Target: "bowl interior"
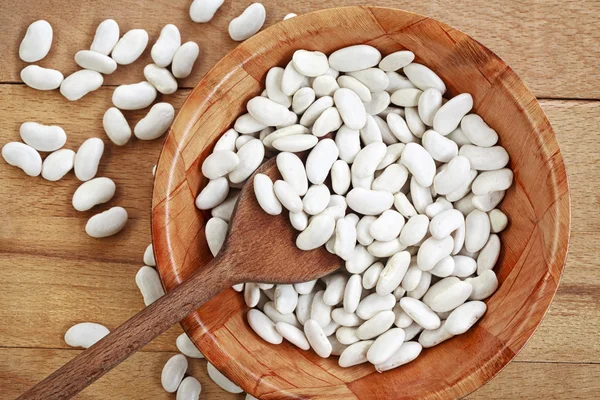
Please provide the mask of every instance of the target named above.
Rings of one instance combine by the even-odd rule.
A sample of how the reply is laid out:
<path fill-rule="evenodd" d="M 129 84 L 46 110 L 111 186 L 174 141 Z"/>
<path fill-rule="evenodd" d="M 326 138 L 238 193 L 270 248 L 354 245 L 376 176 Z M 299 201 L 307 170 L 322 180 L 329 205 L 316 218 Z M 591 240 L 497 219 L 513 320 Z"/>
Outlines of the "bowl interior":
<path fill-rule="evenodd" d="M 247 391 L 262 399 L 290 397 L 327 399 L 382 398 L 456 398 L 473 391 L 492 377 L 509 362 L 524 345 L 541 321 L 556 291 L 566 256 L 570 223 L 570 201 L 564 164 L 552 129 L 538 102 L 512 70 L 493 53 L 470 37 L 436 20 L 395 9 L 371 7 L 348 7 L 320 11 L 300 16 L 275 25 L 244 42 L 217 64 L 195 88 L 182 108 L 167 138 L 158 164 L 153 202 L 153 239 L 160 275 L 167 290 L 172 289 L 212 258 L 206 243 L 203 227 L 210 215 L 194 208 L 194 199 L 206 182 L 199 169 L 218 138 L 245 109 L 246 101 L 262 92 L 266 72 L 273 66 L 284 66 L 297 48 L 317 50 L 327 53 L 348 45 L 364 43 L 377 47 L 384 55 L 402 49 L 414 51 L 417 59 L 437 72 L 447 85 L 449 97 L 465 92 L 473 94 L 476 111 L 499 133 L 500 143 L 509 152 L 515 179 L 500 207 L 510 218 L 510 225 L 502 234 L 502 252 L 496 269 L 501 287 L 487 302 L 488 312 L 470 332 L 427 350 L 413 363 L 379 375 L 369 364 L 343 369 L 338 367 L 336 358 L 322 359 L 310 351 L 302 351 L 287 343 L 276 346 L 265 343 L 252 332 L 245 320 L 246 307 L 241 296 L 232 290 L 226 290 L 182 322 L 190 337 L 214 365 Z"/>

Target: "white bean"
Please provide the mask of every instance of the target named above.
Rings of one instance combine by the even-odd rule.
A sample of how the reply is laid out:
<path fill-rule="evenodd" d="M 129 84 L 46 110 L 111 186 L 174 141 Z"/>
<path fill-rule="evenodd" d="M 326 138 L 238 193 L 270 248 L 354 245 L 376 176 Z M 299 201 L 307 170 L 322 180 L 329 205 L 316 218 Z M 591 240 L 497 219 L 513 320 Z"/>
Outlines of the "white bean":
<path fill-rule="evenodd" d="M 437 329 L 441 323 L 439 317 L 423 302 L 414 298 L 409 297 L 405 297 L 400 300 L 400 306 L 415 322 L 425 329 Z"/>
<path fill-rule="evenodd" d="M 389 241 L 398 237 L 405 223 L 404 218 L 400 213 L 394 210 L 386 210 L 371 224 L 369 233 L 376 241 Z"/>
<path fill-rule="evenodd" d="M 498 140 L 498 136 L 495 130 L 489 127 L 479 115 L 475 114 L 468 114 L 461 119 L 461 128 L 464 134 L 469 140 L 469 141 L 475 145 L 483 147 L 490 147 L 495 145 Z"/>
<path fill-rule="evenodd" d="M 257 139 L 253 139 L 244 144 L 237 152 L 240 161 L 237 167 L 228 175 L 229 179 L 232 183 L 240 183 L 246 180 L 260 165 L 264 157 L 264 146 L 261 141 Z"/>
<path fill-rule="evenodd" d="M 106 133 L 110 140 L 117 145 L 122 146 L 126 144 L 131 137 L 131 129 L 126 119 L 120 110 L 115 107 L 110 107 L 105 113 L 103 117 L 103 126 Z"/>
<path fill-rule="evenodd" d="M 455 267 L 452 275 L 462 278 L 466 278 L 470 276 L 476 272 L 477 266 L 476 261 L 472 258 L 467 256 L 459 255 L 454 255 L 452 258 L 454 259 Z M 473 285 L 474 289 L 475 291 L 475 285 Z"/>
<path fill-rule="evenodd" d="M 44 20 L 39 20 L 30 24 L 20 45 L 19 52 L 19 56 L 23 62 L 35 62 L 44 58 L 48 53 L 51 47 L 53 36 L 53 30 L 50 24 Z"/>
<path fill-rule="evenodd" d="M 421 119 L 425 124 L 429 126 L 433 126 L 433 120 L 435 115 L 438 111 L 442 105 L 442 95 L 436 88 L 430 88 L 425 90 L 419 98 L 418 103 L 418 112 Z"/>
<path fill-rule="evenodd" d="M 409 267 L 411 258 L 410 253 L 403 251 L 396 254 L 389 259 L 385 267 L 380 274 L 376 288 L 377 295 L 383 296 L 390 293 L 400 285 Z"/>
<path fill-rule="evenodd" d="M 447 164 L 446 168 L 437 173 L 434 179 L 433 186 L 437 193 L 443 195 L 448 195 L 457 191 L 460 190 L 463 185 L 469 181 L 471 175 L 470 162 L 466 157 L 460 156 L 456 156 Z"/>
<path fill-rule="evenodd" d="M 435 88 L 443 94 L 446 92 L 446 86 L 436 73 L 427 67 L 421 64 L 415 63 L 411 63 L 404 67 L 403 71 L 410 81 L 417 87 L 422 90 L 425 90 L 429 88 Z"/>
<path fill-rule="evenodd" d="M 131 64 L 139 58 L 144 51 L 148 43 L 148 33 L 143 29 L 132 29 L 124 34 L 114 47 L 111 56 L 119 65 L 127 65 Z"/>
<path fill-rule="evenodd" d="M 139 110 L 148 107 L 155 99 L 157 95 L 157 91 L 153 85 L 146 81 L 143 81 L 136 84 L 121 85 L 114 90 L 112 98 L 112 101 L 115 107 L 124 110 Z"/>
<path fill-rule="evenodd" d="M 153 140 L 158 138 L 164 134 L 169 128 L 175 117 L 175 110 L 171 104 L 162 102 L 164 103 L 157 103 L 153 105 L 148 114 L 137 123 L 134 129 L 134 133 L 137 138 L 143 140 Z"/>
<path fill-rule="evenodd" d="M 325 180 L 333 164 L 337 160 L 338 152 L 337 147 L 332 139 L 323 139 L 313 148 L 308 156 L 306 163 L 306 173 L 309 181 L 315 184 L 322 184 Z"/>
<path fill-rule="evenodd" d="M 423 272 L 418 266 L 415 261 L 411 263 L 405 274 L 401 284 L 402 284 L 402 288 L 408 292 L 415 290 L 419 284 Z"/>
<path fill-rule="evenodd" d="M 473 290 L 469 299 L 472 300 L 483 300 L 487 298 L 493 294 L 497 290 L 499 283 L 496 274 L 491 270 L 484 270 L 479 276 L 471 278 L 467 278 L 466 282 L 470 283 L 473 287 Z"/>
<path fill-rule="evenodd" d="M 474 170 L 470 170 L 467 178 L 462 184 L 459 188 L 445 195 L 446 199 L 451 202 L 456 202 L 462 199 L 470 193 L 472 184 L 478 173 Z M 438 183 L 438 185 L 443 192 L 447 189 L 445 186 Z M 457 166 L 453 166 L 448 173 L 449 175 Z M 443 175 L 439 178 L 443 180 Z M 464 163 L 464 161 L 460 161 L 460 163 Z M 460 169 L 464 168 L 463 165 Z M 457 157 L 463 157 L 462 155 Z"/>
<path fill-rule="evenodd" d="M 216 256 L 220 250 L 225 240 L 227 235 L 228 225 L 225 221 L 219 218 L 214 217 L 209 219 L 205 227 L 205 234 L 208 246 L 213 256 Z"/>
<path fill-rule="evenodd" d="M 472 327 L 483 315 L 486 312 L 487 308 L 486 304 L 480 301 L 472 301 L 464 304 L 454 310 L 448 317 L 445 324 L 445 327 L 448 332 L 455 335 L 459 335 L 464 333 Z"/>
<path fill-rule="evenodd" d="M 334 232 L 336 222 L 333 217 L 326 215 L 319 215 L 314 217 L 306 229 L 299 234 L 296 240 L 296 246 L 302 250 L 311 250 L 319 247 L 325 244 L 330 239 Z"/>
<path fill-rule="evenodd" d="M 381 59 L 381 53 L 374 47 L 367 45 L 354 45 L 334 51 L 329 57 L 329 65 L 334 69 L 341 72 L 350 72 L 362 70 L 368 68 L 373 67 L 379 63 Z"/>
<path fill-rule="evenodd" d="M 470 283 L 462 281 L 456 277 L 449 277 L 443 279 L 431 286 L 423 298 L 423 302 L 429 306 L 434 312 L 445 312 L 450 311 L 462 304 L 468 299 L 472 291 L 472 286 Z M 433 328 L 425 328 L 429 330 Z"/>
<path fill-rule="evenodd" d="M 490 222 L 486 213 L 479 210 L 472 210 L 467 216 L 465 220 L 466 231 L 465 234 L 465 247 L 468 252 L 476 252 L 482 249 L 487 242 L 490 234 Z"/>
<path fill-rule="evenodd" d="M 400 192 L 394 195 L 394 207 L 406 218 L 411 218 L 417 214 L 417 212 L 404 193 Z M 411 185 L 412 187 L 412 180 Z"/>
<path fill-rule="evenodd" d="M 239 157 L 231 151 L 223 150 L 214 152 L 205 159 L 202 165 L 202 174 L 209 179 L 215 179 L 226 175 L 234 169 L 239 163 Z"/>
<path fill-rule="evenodd" d="M 417 358 L 420 354 L 422 350 L 422 345 L 417 342 L 406 341 L 401 345 L 400 349 L 384 362 L 374 366 L 378 372 L 384 372 L 393 369 L 410 362 Z"/>
<path fill-rule="evenodd" d="M 332 346 L 327 337 L 323 331 L 323 329 L 317 321 L 310 319 L 304 325 L 304 332 L 309 343 L 312 348 L 320 357 L 325 358 L 329 357 L 332 350 Z"/>
<path fill-rule="evenodd" d="M 28 145 L 39 151 L 43 151 L 45 152 L 58 150 L 66 144 L 67 136 L 64 130 L 58 126 L 48 126 L 33 122 L 25 122 L 20 127 L 20 135 L 23 141 Z"/>
<path fill-rule="evenodd" d="M 250 309 L 247 314 L 248 323 L 253 330 L 258 335 L 264 340 L 269 343 L 274 344 L 279 344 L 283 341 L 283 337 L 279 333 L 276 328 L 275 324 L 263 313 L 257 309 Z"/>
<path fill-rule="evenodd" d="M 371 92 L 370 92 L 369 88 L 357 79 L 351 76 L 347 75 L 342 75 L 337 80 L 338 85 L 343 88 L 347 88 L 355 92 L 364 103 L 370 102 L 372 98 Z"/>
<path fill-rule="evenodd" d="M 329 67 L 327 56 L 323 53 L 318 51 L 296 50 L 293 55 L 292 59 L 293 65 L 297 72 L 305 76 L 312 77 L 317 77 L 326 73 Z"/>
<path fill-rule="evenodd" d="M 312 88 L 308 87 L 305 87 L 298 90 L 293 94 L 292 103 L 292 109 L 294 113 L 299 114 L 304 113 L 315 100 L 316 94 Z M 283 84 L 283 77 L 282 82 Z"/>
<path fill-rule="evenodd" d="M 113 59 L 106 55 L 101 53 L 90 50 L 81 50 L 75 54 L 75 62 L 81 67 L 85 69 L 96 71 L 103 74 L 112 74 L 117 68 L 117 63 Z"/>
<path fill-rule="evenodd" d="M 396 71 L 404 67 L 409 64 L 414 60 L 415 56 L 413 52 L 404 50 L 405 51 L 397 51 L 388 55 L 382 59 L 378 67 L 384 71 Z"/>
<path fill-rule="evenodd" d="M 336 226 L 334 248 L 335 253 L 344 260 L 348 260 L 352 258 L 356 244 L 356 238 L 357 234 L 355 225 L 350 221 L 345 218 L 341 218 L 337 220 Z"/>
<path fill-rule="evenodd" d="M 412 107 L 416 108 L 418 106 L 419 100 L 423 92 L 423 91 L 416 88 L 404 88 L 396 91 L 392 94 L 390 99 L 392 103 L 398 106 L 405 107 Z"/>
<path fill-rule="evenodd" d="M 151 57 L 155 64 L 160 67 L 166 67 L 171 64 L 175 53 L 181 45 L 181 36 L 178 28 L 172 24 L 167 24 L 162 29 L 158 39 L 151 49 Z"/>
<path fill-rule="evenodd" d="M 175 78 L 185 78 L 189 76 L 197 59 L 199 55 L 199 46 L 194 42 L 190 41 L 185 43 L 175 52 L 172 63 L 171 67 L 172 73 Z"/>
<path fill-rule="evenodd" d="M 280 284 L 275 287 L 274 296 L 273 302 L 276 309 L 278 311 L 282 314 L 288 314 L 293 312 L 296 308 L 298 300 L 298 294 L 294 289 L 293 285 L 289 284 Z"/>
<path fill-rule="evenodd" d="M 311 135 L 305 135 L 309 132 L 308 128 L 298 124 L 292 124 L 292 125 L 280 128 L 270 133 L 266 129 L 267 134 L 262 140 L 263 144 L 269 149 L 273 146 L 274 142 L 282 138 L 293 136 L 313 136 Z"/>
<path fill-rule="evenodd" d="M 178 83 L 177 82 L 169 70 L 163 67 L 161 67 L 155 64 L 148 64 L 144 69 L 144 75 L 148 82 L 152 84 L 157 90 L 159 92 L 163 94 L 171 94 L 175 93 L 178 87 Z"/>
<path fill-rule="evenodd" d="M 402 244 L 406 246 L 411 246 L 415 245 L 421 241 L 426 235 L 429 224 L 429 219 L 424 215 L 414 215 L 408 220 L 402 229 L 400 233 L 399 239 Z"/>
<path fill-rule="evenodd" d="M 414 142 L 418 139 L 413 135 L 407 124 L 407 123 L 401 115 L 391 113 L 386 116 L 386 120 L 390 129 L 392 133 L 400 142 L 405 143 L 409 143 Z"/>
<path fill-rule="evenodd" d="M 333 94 L 334 102 L 345 125 L 352 129 L 360 129 L 364 127 L 366 123 L 367 115 L 363 103 L 355 92 L 346 88 L 340 88 Z"/>
<path fill-rule="evenodd" d="M 290 96 L 294 95 L 301 87 L 306 77 L 300 73 L 294 68 L 293 61 L 290 61 L 287 65 L 284 71 L 281 84 L 282 92 L 287 95 Z M 314 97 L 311 102 L 314 101 Z"/>
<path fill-rule="evenodd" d="M 325 110 L 333 106 L 334 102 L 332 96 L 323 96 L 312 103 L 306 110 L 303 114 L 300 120 L 300 124 L 307 127 L 311 127 Z"/>
<path fill-rule="evenodd" d="M 176 342 L 176 346 L 179 351 L 186 356 L 192 358 L 201 359 L 205 356 L 197 349 L 195 345 L 188 336 L 185 332 L 177 336 Z"/>
<path fill-rule="evenodd" d="M 145 250 L 143 256 L 143 261 L 145 265 L 152 266 L 156 266 L 156 262 L 154 256 L 153 249 L 153 245 L 149 244 Z"/>
<path fill-rule="evenodd" d="M 237 394 L 242 393 L 245 391 L 236 385 L 224 375 L 219 371 L 209 362 L 207 364 L 207 372 L 211 380 L 216 384 L 222 389 L 230 393 Z"/>
<path fill-rule="evenodd" d="M 87 349 L 107 335 L 109 334 L 109 330 L 104 326 L 100 324 L 89 322 L 82 323 L 79 323 L 68 329 L 64 336 L 65 343 L 72 347 L 81 347 Z"/>
<path fill-rule="evenodd" d="M 104 151 L 104 144 L 102 140 L 98 138 L 89 138 L 80 146 L 75 157 L 74 166 L 75 174 L 78 179 L 82 181 L 86 181 L 94 178 L 97 172 L 100 161 Z"/>
<path fill-rule="evenodd" d="M 379 336 L 370 347 L 367 353 L 367 360 L 374 365 L 383 363 L 393 356 L 401 347 L 404 341 L 405 333 L 403 329 L 399 328 L 393 328 Z"/>
<path fill-rule="evenodd" d="M 71 101 L 75 101 L 78 100 L 87 94 L 99 88 L 103 82 L 103 78 L 101 74 L 95 71 L 89 70 L 79 70 L 70 75 L 61 82 L 60 89 L 60 93 L 66 98 Z"/>
<path fill-rule="evenodd" d="M 406 123 L 408 127 L 412 134 L 418 138 L 421 138 L 426 130 L 426 126 L 421 120 L 418 114 L 418 111 L 416 107 L 405 107 L 405 117 Z"/>
<path fill-rule="evenodd" d="M 458 155 L 458 147 L 456 143 L 433 130 L 428 130 L 423 134 L 422 141 L 423 147 L 428 151 L 434 160 L 441 162 L 449 162 Z"/>
<path fill-rule="evenodd" d="M 354 188 L 347 195 L 346 201 L 347 201 L 350 208 L 358 213 L 365 215 L 376 215 L 380 214 L 391 207 L 394 201 L 394 196 L 388 192 L 371 190 L 360 188 Z"/>
<path fill-rule="evenodd" d="M 477 177 L 473 182 L 472 187 L 473 193 L 477 196 L 482 196 L 491 194 L 492 192 L 503 191 L 507 190 L 512 184 L 514 173 L 509 169 L 506 168 L 498 170 L 481 172 Z"/>
<path fill-rule="evenodd" d="M 20 74 L 22 80 L 28 86 L 38 90 L 53 90 L 59 88 L 64 78 L 63 74 L 59 71 L 52 69 L 40 67 L 36 65 L 29 65 L 23 69 Z"/>
<path fill-rule="evenodd" d="M 201 210 L 208 210 L 222 203 L 226 198 L 229 192 L 229 183 L 225 177 L 210 180 L 208 183 L 202 190 L 196 198 L 195 203 L 196 207 Z"/>
<path fill-rule="evenodd" d="M 505 149 L 500 146 L 489 147 L 485 148 L 472 145 L 465 145 L 460 148 L 459 154 L 469 159 L 472 169 L 483 171 L 497 170 L 503 168 L 508 164 L 509 156 Z"/>
<path fill-rule="evenodd" d="M 2 147 L 2 155 L 6 162 L 23 170 L 28 176 L 39 176 L 42 170 L 42 159 L 38 152 L 33 148 L 25 144 L 18 142 L 9 142 Z"/>
<path fill-rule="evenodd" d="M 442 259 L 450 255 L 453 249 L 453 240 L 451 236 L 448 236 L 442 239 L 438 239 L 431 237 L 424 241 L 419 249 L 417 257 L 418 266 L 424 271 L 429 271 Z"/>
<path fill-rule="evenodd" d="M 114 235 L 121 231 L 125 227 L 128 217 L 127 211 L 121 207 L 113 207 L 113 208 L 93 216 L 87 222 L 85 230 L 88 235 L 94 238 L 102 238 Z"/>
<path fill-rule="evenodd" d="M 407 143 L 402 153 L 400 162 L 408 169 L 420 185 L 424 187 L 428 187 L 432 185 L 436 171 L 435 162 L 427 150 L 420 145 L 415 143 Z"/>
<path fill-rule="evenodd" d="M 105 203 L 111 200 L 114 195 L 116 188 L 116 186 L 112 180 L 104 177 L 95 178 L 81 184 L 74 193 L 72 200 L 73 207 L 78 211 L 88 211 L 96 205 Z"/>
<path fill-rule="evenodd" d="M 107 19 L 98 25 L 93 41 L 90 47 L 90 50 L 103 54 L 107 56 L 111 53 L 113 49 L 119 40 L 120 31 L 118 23 L 112 19 Z"/>
<path fill-rule="evenodd" d="M 292 325 L 296 327 L 300 327 L 301 326 L 294 313 L 282 313 L 278 311 L 275 307 L 274 301 L 269 301 L 264 304 L 263 308 L 263 312 L 275 323 L 282 322 Z M 271 290 L 267 287 L 274 285 L 270 284 L 258 284 L 257 287 L 266 290 Z M 275 300 L 275 293 L 273 290 L 273 296 Z"/>
<path fill-rule="evenodd" d="M 190 17 L 194 22 L 199 23 L 204 23 L 208 22 L 212 19 L 214 15 L 224 2 L 224 0 L 194 0 L 191 5 L 189 11 Z"/>
<path fill-rule="evenodd" d="M 440 212 L 432 219 L 429 225 L 430 231 L 433 237 L 440 240 L 446 238 L 454 231 L 465 225 L 464 217 L 460 211 L 451 209 Z"/>
<path fill-rule="evenodd" d="M 54 152 L 47 156 L 42 165 L 42 169 L 41 174 L 44 179 L 51 181 L 58 181 L 72 169 L 73 169 L 75 156 L 75 152 L 69 149 L 62 149 Z"/>
<path fill-rule="evenodd" d="M 317 137 L 322 137 L 331 132 L 338 130 L 342 124 L 342 120 L 338 111 L 335 107 L 331 107 L 323 111 L 323 112 L 317 119 L 314 124 L 312 130 L 312 134 Z"/>
<path fill-rule="evenodd" d="M 144 303 L 147 307 L 165 294 L 160 278 L 156 270 L 148 266 L 142 266 L 135 276 L 135 281 L 143 297 Z"/>
<path fill-rule="evenodd" d="M 268 72 L 266 76 L 265 83 L 267 97 L 273 101 L 278 103 L 288 108 L 291 106 L 291 97 L 283 93 L 281 89 L 281 85 L 284 69 L 279 67 L 272 67 Z"/>
<path fill-rule="evenodd" d="M 358 80 L 366 86 L 372 93 L 376 93 L 384 91 L 388 87 L 389 83 L 389 78 L 382 69 L 374 68 L 369 68 L 347 73 L 348 75 Z M 389 93 L 388 96 L 389 99 Z"/>
<path fill-rule="evenodd" d="M 505 195 L 506 191 L 496 191 L 488 194 L 479 196 L 473 195 L 471 203 L 473 207 L 481 211 L 486 212 L 490 211 L 499 205 L 503 199 Z"/>
<path fill-rule="evenodd" d="M 395 304 L 396 304 L 396 300 L 393 294 L 388 294 L 381 296 L 375 293 L 373 293 L 362 299 L 356 311 L 357 316 L 364 320 L 368 320 L 374 317 L 378 313 L 383 311 L 392 310 Z"/>
<path fill-rule="evenodd" d="M 275 325 L 277 330 L 281 336 L 297 347 L 303 350 L 310 350 L 310 345 L 303 331 L 299 329 L 299 328 L 285 322 L 279 322 Z"/>
<path fill-rule="evenodd" d="M 383 142 L 375 142 L 364 147 L 356 156 L 353 164 L 352 165 L 352 174 L 353 174 L 360 178 L 364 178 L 374 174 L 379 164 L 385 156 L 387 147 Z"/>
<path fill-rule="evenodd" d="M 266 11 L 264 7 L 261 3 L 253 3 L 245 9 L 242 14 L 231 21 L 228 29 L 231 39 L 235 41 L 243 41 L 257 33 L 262 27 L 266 18 Z"/>
<path fill-rule="evenodd" d="M 480 252 L 477 258 L 477 274 L 481 275 L 484 271 L 493 269 L 499 257 L 500 252 L 501 244 L 499 237 L 495 234 L 491 234 L 487 242 Z"/>
<path fill-rule="evenodd" d="M 267 175 L 261 174 L 257 174 L 254 178 L 254 191 L 259 204 L 264 211 L 271 215 L 278 215 L 282 212 L 282 208 L 281 204 L 275 195 L 273 187 L 273 183 Z"/>
<path fill-rule="evenodd" d="M 385 311 L 381 311 L 358 327 L 356 331 L 356 336 L 362 340 L 366 340 L 374 338 L 389 330 L 393 324 L 395 320 L 395 314 L 390 309 Z"/>
<path fill-rule="evenodd" d="M 446 136 L 456 129 L 459 125 L 462 119 L 473 107 L 473 99 L 471 95 L 467 93 L 463 93 L 452 98 L 440 108 L 434 117 L 433 124 L 433 129 L 442 135 Z"/>
<path fill-rule="evenodd" d="M 366 122 L 364 126 L 360 130 L 360 135 L 362 142 L 366 145 L 379 142 L 379 143 L 383 142 L 381 131 L 377 123 L 372 115 L 368 114 L 366 116 Z"/>
<path fill-rule="evenodd" d="M 445 327 L 447 323 L 443 322 L 439 328 L 431 330 L 424 330 L 419 337 L 418 342 L 425 348 L 430 348 L 435 346 L 453 337 L 454 335 L 448 332 Z"/>
<path fill-rule="evenodd" d="M 498 233 L 504 230 L 508 224 L 508 219 L 506 215 L 502 211 L 498 209 L 492 209 L 488 214 L 490 221 L 490 225 L 492 233 Z"/>
<path fill-rule="evenodd" d="M 201 392 L 202 387 L 199 381 L 195 378 L 191 376 L 188 376 L 181 382 L 177 391 L 176 400 L 198 400 Z"/>
<path fill-rule="evenodd" d="M 289 110 L 284 106 L 265 97 L 258 96 L 249 100 L 247 104 L 247 109 L 251 116 L 261 123 L 267 126 L 275 126 L 284 123 L 287 119 Z"/>

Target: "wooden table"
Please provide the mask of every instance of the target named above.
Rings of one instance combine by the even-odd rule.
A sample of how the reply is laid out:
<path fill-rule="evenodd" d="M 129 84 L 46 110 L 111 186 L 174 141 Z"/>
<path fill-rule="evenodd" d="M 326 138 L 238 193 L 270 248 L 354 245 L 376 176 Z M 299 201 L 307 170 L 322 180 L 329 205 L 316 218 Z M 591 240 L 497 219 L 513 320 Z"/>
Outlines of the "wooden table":
<path fill-rule="evenodd" d="M 0 264 L 2 268 L 0 302 L 0 399 L 12 399 L 79 352 L 65 345 L 62 335 L 74 323 L 94 320 L 114 329 L 144 305 L 133 278 L 142 263 L 142 255 L 150 239 L 150 211 L 153 168 L 162 143 L 133 141 L 121 148 L 108 141 L 102 129 L 102 115 L 111 104 L 113 86 L 143 80 L 142 68 L 151 61 L 148 49 L 140 60 L 105 78 L 104 87 L 74 104 L 65 100 L 58 92 L 37 92 L 21 84 L 19 72 L 26 65 L 18 59 L 18 46 L 29 23 L 44 17 L 55 28 L 51 54 L 38 64 L 62 70 L 65 76 L 78 69 L 72 58 L 77 51 L 88 48 L 98 23 L 107 18 L 117 19 L 123 32 L 132 28 L 147 28 L 153 43 L 166 22 L 178 25 L 184 41 L 193 40 L 199 43 L 202 53 L 192 75 L 181 83 L 181 89 L 174 95 L 160 97 L 179 108 L 193 86 L 214 63 L 236 45 L 227 35 L 227 23 L 251 2 L 227 0 L 209 24 L 193 24 L 188 15 L 189 0 L 79 0 L 25 0 L 4 2 L 0 16 L 0 100 L 0 145 L 17 139 L 21 122 L 32 121 L 63 126 L 68 135 L 67 148 L 76 149 L 87 137 L 102 137 L 107 146 L 98 175 L 111 177 L 117 184 L 117 195 L 109 204 L 81 214 L 71 207 L 71 196 L 79 183 L 72 174 L 57 183 L 28 177 L 0 159 Z M 511 65 L 539 99 L 558 136 L 569 175 L 573 208 L 570 254 L 557 296 L 542 324 L 523 352 L 491 382 L 470 396 L 474 399 L 596 399 L 600 388 L 600 271 L 596 257 L 600 249 L 600 198 L 594 188 L 600 187 L 600 136 L 598 129 L 600 122 L 600 22 L 600 2 L 594 0 L 572 1 L 557 0 L 421 1 L 384 1 L 379 5 L 401 8 L 439 19 L 477 38 Z M 176 352 L 175 339 L 182 329 L 174 327 L 80 395 L 84 399 L 173 399 L 160 386 L 160 375 L 164 362 Z M 93 214 L 118 204 L 129 210 L 130 220 L 124 231 L 111 239 L 95 240 L 83 233 L 86 221 Z M 305 13 L 322 7 L 322 1 L 310 0 L 299 2 L 265 1 L 268 26 L 281 20 L 287 12 Z M 207 378 L 205 360 L 191 360 L 191 373 L 203 383 L 203 398 L 218 399 L 244 398 L 223 392 Z M 328 7 L 372 2 L 337 0 L 327 2 Z M 145 111 L 126 113 L 133 126 Z"/>

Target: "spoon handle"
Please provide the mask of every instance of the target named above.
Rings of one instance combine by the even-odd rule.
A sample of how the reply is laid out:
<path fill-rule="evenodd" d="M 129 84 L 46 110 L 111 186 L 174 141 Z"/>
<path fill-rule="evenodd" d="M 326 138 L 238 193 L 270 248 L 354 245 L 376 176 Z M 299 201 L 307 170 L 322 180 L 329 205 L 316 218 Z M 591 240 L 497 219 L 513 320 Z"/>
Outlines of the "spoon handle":
<path fill-rule="evenodd" d="M 23 394 L 17 399 L 28 400 L 69 399 L 84 389 L 145 345 L 207 301 L 230 285 L 230 281 L 226 262 L 220 262 L 221 257 L 217 257 L 176 288 L 136 314 L 101 340 L 80 354 Z"/>

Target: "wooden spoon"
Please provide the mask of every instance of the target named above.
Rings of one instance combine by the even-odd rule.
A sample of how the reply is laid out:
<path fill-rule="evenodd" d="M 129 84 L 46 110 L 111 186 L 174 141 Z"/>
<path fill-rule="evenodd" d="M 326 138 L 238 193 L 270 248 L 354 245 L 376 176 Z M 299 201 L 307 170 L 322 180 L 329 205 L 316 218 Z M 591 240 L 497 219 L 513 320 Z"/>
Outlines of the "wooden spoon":
<path fill-rule="evenodd" d="M 310 251 L 301 251 L 295 245 L 295 233 L 284 212 L 278 216 L 267 215 L 259 206 L 254 194 L 252 176 L 242 190 L 231 220 L 227 239 L 218 255 L 205 267 L 197 271 L 185 282 L 131 318 L 104 338 L 86 350 L 22 395 L 18 399 L 39 400 L 71 398 L 197 308 L 223 290 L 241 282 L 287 283 L 308 281 L 327 275 L 342 266 L 337 256 L 331 254 L 323 247 Z M 274 180 L 280 177 L 273 157 L 256 172 L 264 173 Z"/>

